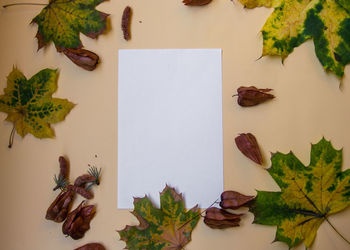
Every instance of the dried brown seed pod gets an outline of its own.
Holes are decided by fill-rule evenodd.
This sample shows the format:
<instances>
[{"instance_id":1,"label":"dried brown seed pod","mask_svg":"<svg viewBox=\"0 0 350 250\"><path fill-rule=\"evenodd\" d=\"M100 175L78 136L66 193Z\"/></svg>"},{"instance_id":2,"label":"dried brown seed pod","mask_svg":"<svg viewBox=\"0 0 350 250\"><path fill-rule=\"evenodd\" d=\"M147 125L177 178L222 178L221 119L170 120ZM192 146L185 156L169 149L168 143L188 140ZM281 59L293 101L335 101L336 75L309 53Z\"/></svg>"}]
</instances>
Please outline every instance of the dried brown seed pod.
<instances>
[{"instance_id":1,"label":"dried brown seed pod","mask_svg":"<svg viewBox=\"0 0 350 250\"><path fill-rule=\"evenodd\" d=\"M87 244L86 244L80 247L75 249L76 250L105 250L105 248L102 244L98 243L89 243Z\"/></svg>"},{"instance_id":2,"label":"dried brown seed pod","mask_svg":"<svg viewBox=\"0 0 350 250\"><path fill-rule=\"evenodd\" d=\"M62 191L53 202L49 207L47 210L45 219L52 220L59 223L60 222L64 221L66 218L74 198L74 192L72 191Z\"/></svg>"},{"instance_id":3,"label":"dried brown seed pod","mask_svg":"<svg viewBox=\"0 0 350 250\"><path fill-rule=\"evenodd\" d=\"M82 175L76 178L75 183L74 181L74 186L82 187L86 186L84 185L91 182L95 182L96 181L96 177L89 174L86 174Z\"/></svg>"},{"instance_id":4,"label":"dried brown seed pod","mask_svg":"<svg viewBox=\"0 0 350 250\"><path fill-rule=\"evenodd\" d=\"M200 6L208 4L213 0L183 0L183 2L185 5L192 6Z\"/></svg>"},{"instance_id":5,"label":"dried brown seed pod","mask_svg":"<svg viewBox=\"0 0 350 250\"><path fill-rule=\"evenodd\" d=\"M68 185L67 188L67 190L69 190L79 194L85 198L87 199L91 199L93 198L93 194L88 190L85 189L85 188L73 185Z\"/></svg>"},{"instance_id":6,"label":"dried brown seed pod","mask_svg":"<svg viewBox=\"0 0 350 250\"><path fill-rule=\"evenodd\" d=\"M84 200L77 208L70 213L68 214L67 218L62 227L62 230L63 234L71 236L74 239L79 239L83 237L86 231L90 229L90 222L92 219L95 213L95 206L93 205L83 206L84 202Z\"/></svg>"},{"instance_id":7,"label":"dried brown seed pod","mask_svg":"<svg viewBox=\"0 0 350 250\"><path fill-rule=\"evenodd\" d=\"M59 159L60 168L60 172L58 178L57 178L55 174L54 179L56 185L53 189L54 191L58 189L64 189L68 184L69 183L68 178L69 170L68 165L69 165L67 160L62 156L60 156Z\"/></svg>"},{"instance_id":8,"label":"dried brown seed pod","mask_svg":"<svg viewBox=\"0 0 350 250\"><path fill-rule=\"evenodd\" d=\"M206 214L204 218L204 223L208 226L214 229L223 229L225 228L239 226L240 218L243 214L236 214L230 213L222 209L217 208L215 207L211 207L206 210Z\"/></svg>"},{"instance_id":9,"label":"dried brown seed pod","mask_svg":"<svg viewBox=\"0 0 350 250\"><path fill-rule=\"evenodd\" d=\"M236 209L246 205L247 203L255 198L255 196L247 196L235 191L225 191L221 194L221 198L220 205L223 209Z\"/></svg>"},{"instance_id":10,"label":"dried brown seed pod","mask_svg":"<svg viewBox=\"0 0 350 250\"><path fill-rule=\"evenodd\" d=\"M75 186L83 187L87 189L88 189L93 185L98 185L100 184L101 168L98 170L96 167L92 166L94 167L90 167L87 174L82 175L77 178L74 183ZM89 184L86 186L84 185Z\"/></svg>"},{"instance_id":11,"label":"dried brown seed pod","mask_svg":"<svg viewBox=\"0 0 350 250\"><path fill-rule=\"evenodd\" d=\"M124 10L123 12L122 19L121 27L123 32L124 39L128 41L129 40L131 39L130 25L131 23L132 10L131 7L127 6Z\"/></svg>"},{"instance_id":12,"label":"dried brown seed pod","mask_svg":"<svg viewBox=\"0 0 350 250\"><path fill-rule=\"evenodd\" d=\"M80 67L84 68L86 70L91 71L95 69L96 68L99 61L99 56L91 51L79 48L78 49L66 48L58 48L57 50L64 53L71 61Z\"/></svg>"},{"instance_id":13,"label":"dried brown seed pod","mask_svg":"<svg viewBox=\"0 0 350 250\"><path fill-rule=\"evenodd\" d=\"M261 165L263 164L263 161L261 153L256 139L255 136L250 133L243 133L241 134L235 138L235 142L238 148L244 155L258 164Z\"/></svg>"},{"instance_id":14,"label":"dried brown seed pod","mask_svg":"<svg viewBox=\"0 0 350 250\"><path fill-rule=\"evenodd\" d=\"M249 86L251 87L241 87L237 89L238 100L237 101L240 106L247 107L254 106L274 98L274 95L268 93L266 93L271 91L273 89L259 89L253 86Z\"/></svg>"}]
</instances>

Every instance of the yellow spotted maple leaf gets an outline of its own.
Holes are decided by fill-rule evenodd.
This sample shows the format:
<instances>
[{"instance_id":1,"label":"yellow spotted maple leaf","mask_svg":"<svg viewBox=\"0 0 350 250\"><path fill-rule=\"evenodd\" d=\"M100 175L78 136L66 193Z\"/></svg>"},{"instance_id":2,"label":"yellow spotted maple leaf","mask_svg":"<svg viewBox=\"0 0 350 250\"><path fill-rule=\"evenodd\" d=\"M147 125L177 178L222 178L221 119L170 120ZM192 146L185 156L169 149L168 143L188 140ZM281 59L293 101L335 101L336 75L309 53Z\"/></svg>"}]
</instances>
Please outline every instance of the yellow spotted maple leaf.
<instances>
[{"instance_id":1,"label":"yellow spotted maple leaf","mask_svg":"<svg viewBox=\"0 0 350 250\"><path fill-rule=\"evenodd\" d=\"M123 230L118 231L121 240L125 241L128 249L166 250L177 249L183 249L186 244L191 240L191 232L198 222L200 213L197 206L186 212L184 201L182 195L177 193L174 188L166 186L160 194L160 209L154 207L148 197L134 199L134 211L132 212L141 223L137 226L131 226L127 225Z\"/></svg>"},{"instance_id":2,"label":"yellow spotted maple leaf","mask_svg":"<svg viewBox=\"0 0 350 250\"><path fill-rule=\"evenodd\" d=\"M307 249L311 246L316 236L317 231L320 225L325 221L329 222L328 217L346 208L350 205L350 168L345 171L341 171L342 165L342 150L335 150L329 141L322 139L319 143L312 145L311 152L311 160L309 166L304 166L291 151L289 154L276 153L271 157L272 165L268 172L280 187L282 191L278 192L258 191L257 197L250 203L250 210L254 215L254 223L266 225L277 225L275 241L281 241L287 243L290 248L294 247L303 241Z\"/></svg>"},{"instance_id":3,"label":"yellow spotted maple leaf","mask_svg":"<svg viewBox=\"0 0 350 250\"><path fill-rule=\"evenodd\" d=\"M281 56L283 60L297 47L303 43L308 39L312 38L314 42L316 55L326 71L330 71L334 73L339 77L344 76L344 68L350 61L350 0L239 0L245 7L250 8L261 7L274 8L273 12L266 22L262 29L263 41L263 49L262 56L269 55L276 55Z\"/></svg>"},{"instance_id":4,"label":"yellow spotted maple leaf","mask_svg":"<svg viewBox=\"0 0 350 250\"><path fill-rule=\"evenodd\" d=\"M57 70L47 69L42 70L33 76L28 81L26 78L17 68L14 68L7 78L7 86L4 90L4 95L0 95L0 111L8 114L6 120L13 123L14 127L10 137L9 147L12 145L13 137L15 131L23 137L29 133L33 134L36 138L50 138L54 137L54 131L49 125L64 120L66 116L75 105L66 99L54 98L50 97L57 90Z\"/></svg>"}]
</instances>

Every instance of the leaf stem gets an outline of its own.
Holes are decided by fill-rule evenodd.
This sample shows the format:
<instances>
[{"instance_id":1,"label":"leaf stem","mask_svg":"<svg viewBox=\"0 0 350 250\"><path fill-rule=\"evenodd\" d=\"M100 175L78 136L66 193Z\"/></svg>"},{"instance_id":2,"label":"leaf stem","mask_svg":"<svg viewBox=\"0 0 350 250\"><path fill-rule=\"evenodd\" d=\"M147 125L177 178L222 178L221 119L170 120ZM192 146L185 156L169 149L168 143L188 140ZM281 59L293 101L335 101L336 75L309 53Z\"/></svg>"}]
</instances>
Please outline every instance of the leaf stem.
<instances>
[{"instance_id":1,"label":"leaf stem","mask_svg":"<svg viewBox=\"0 0 350 250\"><path fill-rule=\"evenodd\" d=\"M10 134L8 148L12 148L13 143L14 139L15 131L15 125L17 124L14 123L13 127Z\"/></svg>"},{"instance_id":2,"label":"leaf stem","mask_svg":"<svg viewBox=\"0 0 350 250\"><path fill-rule=\"evenodd\" d=\"M1 7L5 8L13 6L24 5L36 5L45 6L48 4L38 3L15 3L11 4L4 5Z\"/></svg>"},{"instance_id":3,"label":"leaf stem","mask_svg":"<svg viewBox=\"0 0 350 250\"><path fill-rule=\"evenodd\" d=\"M336 229L328 219L326 216L325 219L328 223L339 236L346 242L350 245L349 239L348 241L337 229Z\"/></svg>"},{"instance_id":4,"label":"leaf stem","mask_svg":"<svg viewBox=\"0 0 350 250\"><path fill-rule=\"evenodd\" d=\"M218 198L218 199L214 201L211 205L200 213L189 220L187 221L178 228L176 229L179 230L190 222L196 218L200 216L215 204L217 203L217 201L221 198Z\"/></svg>"}]
</instances>

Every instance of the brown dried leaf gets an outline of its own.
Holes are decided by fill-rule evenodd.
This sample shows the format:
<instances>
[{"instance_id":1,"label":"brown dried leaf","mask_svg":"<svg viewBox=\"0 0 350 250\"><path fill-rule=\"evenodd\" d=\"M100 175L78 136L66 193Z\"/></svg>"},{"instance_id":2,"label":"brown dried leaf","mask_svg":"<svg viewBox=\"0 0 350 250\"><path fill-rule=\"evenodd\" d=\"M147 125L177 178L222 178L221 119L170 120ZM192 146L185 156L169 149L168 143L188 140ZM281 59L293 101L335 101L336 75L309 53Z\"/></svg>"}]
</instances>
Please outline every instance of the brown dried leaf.
<instances>
[{"instance_id":1,"label":"brown dried leaf","mask_svg":"<svg viewBox=\"0 0 350 250\"><path fill-rule=\"evenodd\" d=\"M261 153L256 139L255 136L250 133L242 133L237 137L235 138L235 142L238 148L244 155L258 164L261 165L263 164L263 161Z\"/></svg>"}]
</instances>

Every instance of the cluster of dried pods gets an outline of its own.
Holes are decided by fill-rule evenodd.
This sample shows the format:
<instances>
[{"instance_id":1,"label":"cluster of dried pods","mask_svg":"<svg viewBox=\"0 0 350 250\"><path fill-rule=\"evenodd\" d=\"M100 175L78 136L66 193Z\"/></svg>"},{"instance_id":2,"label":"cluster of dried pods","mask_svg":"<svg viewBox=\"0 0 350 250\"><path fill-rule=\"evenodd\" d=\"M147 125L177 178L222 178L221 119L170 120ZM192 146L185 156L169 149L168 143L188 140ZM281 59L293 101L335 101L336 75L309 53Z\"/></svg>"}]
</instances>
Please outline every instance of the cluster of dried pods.
<instances>
[{"instance_id":1,"label":"cluster of dried pods","mask_svg":"<svg viewBox=\"0 0 350 250\"><path fill-rule=\"evenodd\" d=\"M234 210L244 206L247 206L249 202L255 198L255 196L247 196L235 191L224 191L221 195L221 200L219 204L221 208L213 207L208 208L205 215L204 219L204 223L211 228L216 229L222 229L226 228L239 226L240 218L243 214L241 213L237 214L227 211L226 209Z\"/></svg>"},{"instance_id":2,"label":"cluster of dried pods","mask_svg":"<svg viewBox=\"0 0 350 250\"><path fill-rule=\"evenodd\" d=\"M255 106L259 104L263 103L271 99L275 98L275 96L269 93L272 89L266 88L268 89L260 89L253 86L245 87L242 86L237 89L237 94L233 95L238 97L237 101L240 106L244 107L248 107ZM261 152L256 139L254 135L250 133L243 133L235 138L236 145L241 152L247 157L259 165L263 165L263 160Z\"/></svg>"},{"instance_id":3,"label":"cluster of dried pods","mask_svg":"<svg viewBox=\"0 0 350 250\"><path fill-rule=\"evenodd\" d=\"M69 184L68 176L69 174L68 161L62 156L59 157L60 171L59 176L54 178L56 185L53 190L61 189L61 192L48 208L46 214L46 219L59 223L65 221L62 227L62 233L75 239L79 239L83 237L85 233L90 227L90 223L95 213L95 206L91 205L85 206L85 201L82 202L76 209L71 212L69 212L73 202L76 193L77 193L87 199L92 199L93 197L90 187L94 185L99 185L99 181L101 170L99 170L95 167L91 167L88 172L88 174L84 174L75 179L74 185Z\"/></svg>"}]
</instances>

